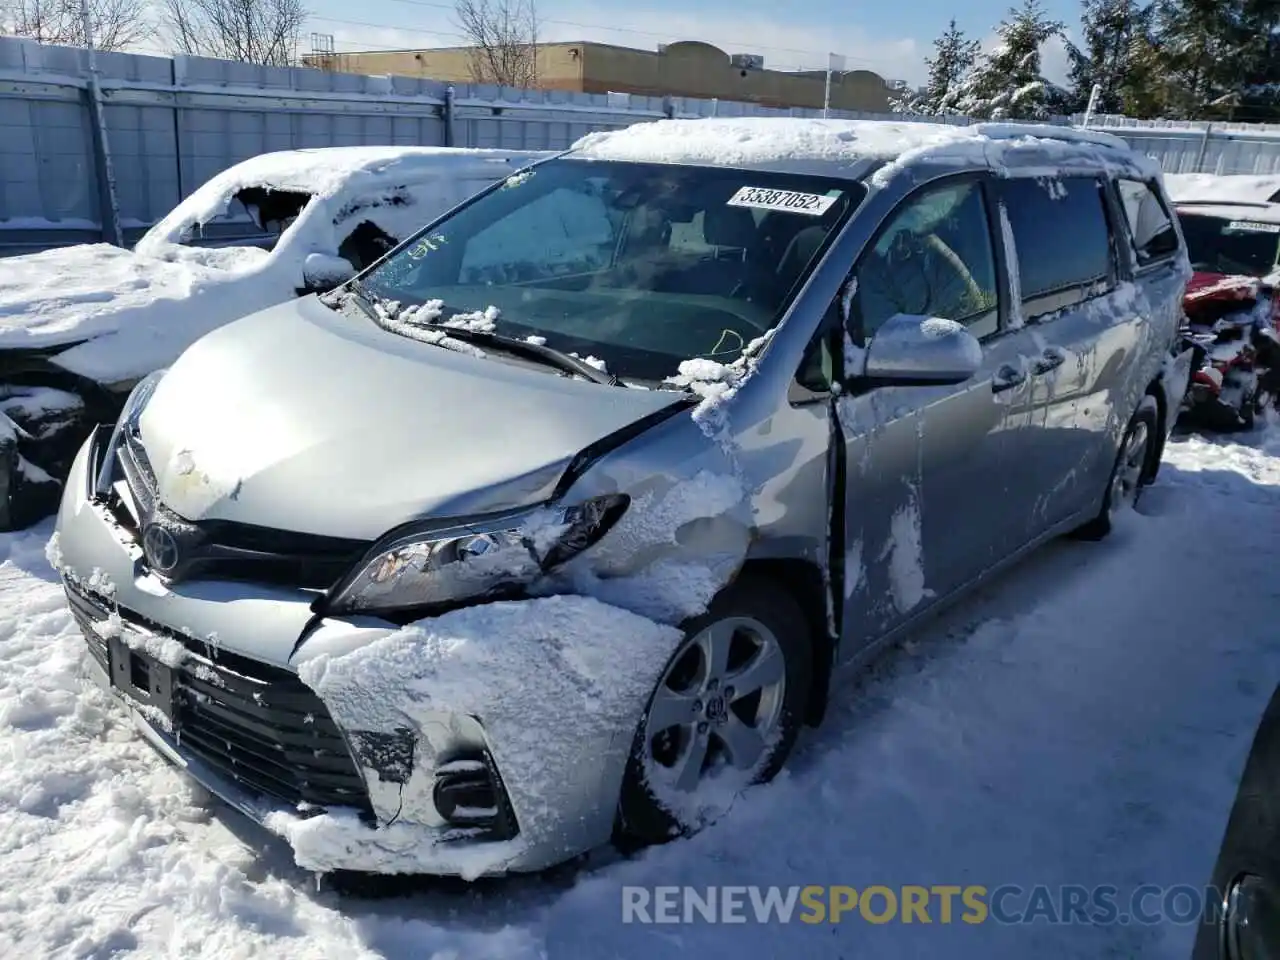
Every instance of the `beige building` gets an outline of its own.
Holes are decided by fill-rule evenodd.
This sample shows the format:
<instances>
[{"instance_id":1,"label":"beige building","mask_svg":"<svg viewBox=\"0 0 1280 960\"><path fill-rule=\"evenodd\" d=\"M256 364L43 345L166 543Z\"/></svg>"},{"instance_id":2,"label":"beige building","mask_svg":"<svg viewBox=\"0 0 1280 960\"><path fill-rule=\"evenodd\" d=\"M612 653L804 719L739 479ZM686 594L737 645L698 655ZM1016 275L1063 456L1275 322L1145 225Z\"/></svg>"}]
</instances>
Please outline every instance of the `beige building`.
<instances>
[{"instance_id":1,"label":"beige building","mask_svg":"<svg viewBox=\"0 0 1280 960\"><path fill-rule=\"evenodd\" d=\"M823 107L825 73L821 71L792 72L764 69L762 57L728 54L713 45L697 41L681 41L650 51L592 42L567 42L540 44L536 52L536 87L590 93L627 93L650 96L672 96L752 102L771 107ZM307 66L366 75L397 75L457 82L474 82L472 47L453 47L432 49L311 54L303 58ZM885 113L893 90L883 77L867 70L839 72L832 75L830 108Z\"/></svg>"}]
</instances>

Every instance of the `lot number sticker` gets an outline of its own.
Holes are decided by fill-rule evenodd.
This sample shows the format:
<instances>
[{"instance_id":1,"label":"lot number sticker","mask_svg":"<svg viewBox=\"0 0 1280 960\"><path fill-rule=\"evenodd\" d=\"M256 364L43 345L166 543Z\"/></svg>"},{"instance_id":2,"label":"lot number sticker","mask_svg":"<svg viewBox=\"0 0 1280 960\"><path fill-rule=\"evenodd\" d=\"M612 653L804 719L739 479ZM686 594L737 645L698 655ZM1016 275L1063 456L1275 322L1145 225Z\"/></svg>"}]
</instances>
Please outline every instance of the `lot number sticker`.
<instances>
[{"instance_id":1,"label":"lot number sticker","mask_svg":"<svg viewBox=\"0 0 1280 960\"><path fill-rule=\"evenodd\" d=\"M792 212L813 216L821 216L835 203L835 197L793 191L770 189L758 187L742 187L727 201L727 205L733 206Z\"/></svg>"},{"instance_id":2,"label":"lot number sticker","mask_svg":"<svg viewBox=\"0 0 1280 960\"><path fill-rule=\"evenodd\" d=\"M1228 226L1228 230L1232 232L1254 232L1280 234L1280 224L1274 224L1262 222L1250 221L1231 221Z\"/></svg>"}]
</instances>

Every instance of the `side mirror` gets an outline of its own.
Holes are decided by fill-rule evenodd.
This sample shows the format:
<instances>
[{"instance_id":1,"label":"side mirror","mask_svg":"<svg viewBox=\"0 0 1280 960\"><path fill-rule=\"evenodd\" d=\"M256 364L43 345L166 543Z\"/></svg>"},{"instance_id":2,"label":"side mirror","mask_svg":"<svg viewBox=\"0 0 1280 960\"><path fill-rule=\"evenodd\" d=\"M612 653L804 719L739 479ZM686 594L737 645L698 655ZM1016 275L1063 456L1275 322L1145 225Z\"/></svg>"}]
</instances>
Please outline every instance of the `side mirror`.
<instances>
[{"instance_id":1,"label":"side mirror","mask_svg":"<svg viewBox=\"0 0 1280 960\"><path fill-rule=\"evenodd\" d=\"M307 256L303 265L303 283L302 290L306 292L325 292L338 286L355 276L357 272L350 262L341 257L312 253Z\"/></svg>"},{"instance_id":2,"label":"side mirror","mask_svg":"<svg viewBox=\"0 0 1280 960\"><path fill-rule=\"evenodd\" d=\"M858 379L880 385L954 385L968 380L978 372L983 362L981 343L962 325L947 319L904 314L896 314L884 323L874 335L867 347L864 370Z\"/></svg>"}]
</instances>

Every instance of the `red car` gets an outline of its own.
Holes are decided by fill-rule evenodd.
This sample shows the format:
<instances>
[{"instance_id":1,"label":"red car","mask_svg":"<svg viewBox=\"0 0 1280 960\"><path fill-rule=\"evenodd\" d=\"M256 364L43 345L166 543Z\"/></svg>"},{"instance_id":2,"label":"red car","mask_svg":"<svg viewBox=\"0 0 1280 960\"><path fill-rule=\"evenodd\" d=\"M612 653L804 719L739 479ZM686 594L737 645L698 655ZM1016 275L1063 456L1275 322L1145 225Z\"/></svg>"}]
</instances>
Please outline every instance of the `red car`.
<instances>
[{"instance_id":1,"label":"red car","mask_svg":"<svg viewBox=\"0 0 1280 960\"><path fill-rule=\"evenodd\" d=\"M1280 269L1280 177L1192 175L1168 175L1165 182L1175 205L1194 272L1183 301L1192 339L1201 351L1183 407L1188 417L1207 425L1229 429L1252 427L1256 414L1275 404L1280 367Z\"/></svg>"}]
</instances>

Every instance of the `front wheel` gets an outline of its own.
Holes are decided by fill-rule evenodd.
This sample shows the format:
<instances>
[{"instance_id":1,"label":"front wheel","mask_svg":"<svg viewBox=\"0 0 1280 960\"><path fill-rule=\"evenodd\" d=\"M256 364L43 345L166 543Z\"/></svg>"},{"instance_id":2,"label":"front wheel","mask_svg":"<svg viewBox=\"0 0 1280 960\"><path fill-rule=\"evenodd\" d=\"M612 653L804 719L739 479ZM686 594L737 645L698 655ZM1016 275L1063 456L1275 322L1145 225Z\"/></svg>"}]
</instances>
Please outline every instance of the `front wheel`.
<instances>
[{"instance_id":1,"label":"front wheel","mask_svg":"<svg viewBox=\"0 0 1280 960\"><path fill-rule=\"evenodd\" d=\"M1099 514L1075 532L1077 537L1088 540L1100 540L1110 533L1115 518L1134 507L1140 498L1143 488L1150 482L1153 453L1157 448L1159 412L1155 397L1145 395L1126 428L1108 483Z\"/></svg>"},{"instance_id":2,"label":"front wheel","mask_svg":"<svg viewBox=\"0 0 1280 960\"><path fill-rule=\"evenodd\" d=\"M812 652L805 614L789 594L769 581L744 577L722 592L704 615L687 624L683 642L668 662L637 729L623 785L619 808L620 839L629 844L650 844L693 833L723 813L743 788L772 779L784 764L802 724L812 678Z\"/></svg>"}]
</instances>

